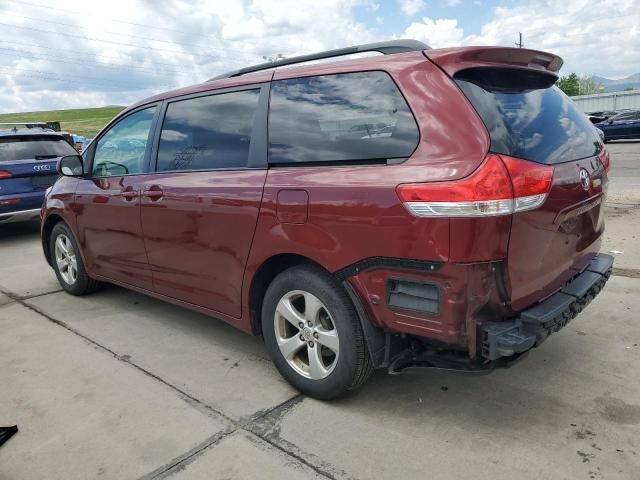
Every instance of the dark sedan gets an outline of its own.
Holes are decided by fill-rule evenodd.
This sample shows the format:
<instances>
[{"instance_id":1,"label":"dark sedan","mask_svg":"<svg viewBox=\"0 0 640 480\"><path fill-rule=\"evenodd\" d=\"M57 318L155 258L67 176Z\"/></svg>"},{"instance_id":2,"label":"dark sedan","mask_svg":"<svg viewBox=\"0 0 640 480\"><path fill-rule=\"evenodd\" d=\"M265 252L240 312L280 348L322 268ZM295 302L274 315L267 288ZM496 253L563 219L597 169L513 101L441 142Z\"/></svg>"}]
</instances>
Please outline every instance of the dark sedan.
<instances>
[{"instance_id":1,"label":"dark sedan","mask_svg":"<svg viewBox=\"0 0 640 480\"><path fill-rule=\"evenodd\" d=\"M606 120L609 118L623 112L621 111L598 111L596 112L591 112L586 114L591 122L595 124Z\"/></svg>"},{"instance_id":2,"label":"dark sedan","mask_svg":"<svg viewBox=\"0 0 640 480\"><path fill-rule=\"evenodd\" d=\"M636 138L640 139L640 110L634 110L621 113L595 125L596 127L602 130L605 135L605 141L620 139L632 139Z\"/></svg>"}]
</instances>

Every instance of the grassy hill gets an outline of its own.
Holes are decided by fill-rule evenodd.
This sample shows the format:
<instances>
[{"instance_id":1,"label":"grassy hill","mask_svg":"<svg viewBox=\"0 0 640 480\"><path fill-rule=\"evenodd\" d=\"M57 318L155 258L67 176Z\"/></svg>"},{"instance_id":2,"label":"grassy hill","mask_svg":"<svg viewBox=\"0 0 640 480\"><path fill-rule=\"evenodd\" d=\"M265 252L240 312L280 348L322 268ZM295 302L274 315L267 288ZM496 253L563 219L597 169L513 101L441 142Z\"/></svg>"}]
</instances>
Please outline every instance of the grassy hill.
<instances>
[{"instance_id":1,"label":"grassy hill","mask_svg":"<svg viewBox=\"0 0 640 480\"><path fill-rule=\"evenodd\" d=\"M110 120L125 107L115 106L111 107L80 109L60 110L33 112L0 114L0 122L14 122L59 121L61 125L61 130L76 134L83 135L91 138Z\"/></svg>"}]
</instances>

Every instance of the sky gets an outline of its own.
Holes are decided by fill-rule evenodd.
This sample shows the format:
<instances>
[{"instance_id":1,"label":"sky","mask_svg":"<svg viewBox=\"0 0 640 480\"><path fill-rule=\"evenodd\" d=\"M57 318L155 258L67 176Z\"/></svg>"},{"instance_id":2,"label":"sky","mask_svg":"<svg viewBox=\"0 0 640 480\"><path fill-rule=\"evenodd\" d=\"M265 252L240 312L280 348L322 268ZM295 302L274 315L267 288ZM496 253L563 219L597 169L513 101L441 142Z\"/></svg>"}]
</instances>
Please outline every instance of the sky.
<instances>
[{"instance_id":1,"label":"sky","mask_svg":"<svg viewBox=\"0 0 640 480\"><path fill-rule=\"evenodd\" d=\"M566 60L561 74L575 73L619 78L640 72L640 0L223 0L52 0L0 0L0 113L130 104L158 92L201 82L223 72L262 62L263 58L281 54L286 57L357 44L399 38L416 38L435 48L465 45L492 45L513 46L522 31L524 47L554 52Z\"/></svg>"}]
</instances>

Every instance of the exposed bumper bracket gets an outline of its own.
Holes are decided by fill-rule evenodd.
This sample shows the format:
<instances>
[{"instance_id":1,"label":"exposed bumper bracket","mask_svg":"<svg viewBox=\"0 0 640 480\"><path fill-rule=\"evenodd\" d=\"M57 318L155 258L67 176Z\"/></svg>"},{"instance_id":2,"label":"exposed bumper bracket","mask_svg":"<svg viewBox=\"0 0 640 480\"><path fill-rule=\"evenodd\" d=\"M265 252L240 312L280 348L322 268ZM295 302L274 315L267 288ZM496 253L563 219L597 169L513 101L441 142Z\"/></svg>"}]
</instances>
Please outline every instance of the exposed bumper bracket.
<instances>
[{"instance_id":1,"label":"exposed bumper bracket","mask_svg":"<svg viewBox=\"0 0 640 480\"><path fill-rule=\"evenodd\" d=\"M467 355L450 351L446 352L435 350L431 348L426 348L421 350L406 349L403 353L394 358L388 367L388 373L392 375L397 375L408 371L428 369L435 372L458 375L470 375L475 376L482 375L486 375L497 369L510 367L526 356L528 352L502 357L494 361L484 360L471 360Z\"/></svg>"},{"instance_id":2,"label":"exposed bumper bracket","mask_svg":"<svg viewBox=\"0 0 640 480\"><path fill-rule=\"evenodd\" d=\"M496 360L500 358L524 352L535 346L539 345L551 334L558 331L567 324L591 302L604 286L610 276L614 260L612 256L604 254L598 254L584 271L577 276L562 289L547 299L522 312L519 318L510 322L492 323L484 325L482 329L482 356L489 360Z\"/></svg>"}]
</instances>

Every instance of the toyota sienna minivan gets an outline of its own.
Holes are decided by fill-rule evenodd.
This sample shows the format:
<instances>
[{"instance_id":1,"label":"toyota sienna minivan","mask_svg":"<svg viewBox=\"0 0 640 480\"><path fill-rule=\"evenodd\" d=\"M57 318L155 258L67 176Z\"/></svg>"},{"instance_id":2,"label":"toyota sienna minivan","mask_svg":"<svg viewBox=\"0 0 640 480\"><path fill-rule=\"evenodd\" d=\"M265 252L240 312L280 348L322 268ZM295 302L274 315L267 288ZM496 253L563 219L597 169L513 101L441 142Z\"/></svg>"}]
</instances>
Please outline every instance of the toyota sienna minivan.
<instances>
[{"instance_id":1,"label":"toyota sienna minivan","mask_svg":"<svg viewBox=\"0 0 640 480\"><path fill-rule=\"evenodd\" d=\"M360 386L377 367L393 373L416 366L463 373L484 373L513 364L576 316L602 288L610 275L613 258L599 252L604 226L603 206L610 158L589 121L554 84L563 61L557 55L533 50L493 47L431 49L418 41L398 40L341 49L244 68L194 86L156 95L129 107L104 127L81 156L66 156L58 162L59 179L47 194L42 211L42 248L62 287L73 296L95 291L102 282L116 284L221 319L249 333L261 336L279 372L301 392L322 399L335 398ZM323 63L307 62L372 50L382 54Z\"/></svg>"}]
</instances>

